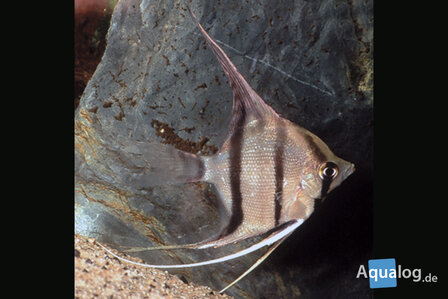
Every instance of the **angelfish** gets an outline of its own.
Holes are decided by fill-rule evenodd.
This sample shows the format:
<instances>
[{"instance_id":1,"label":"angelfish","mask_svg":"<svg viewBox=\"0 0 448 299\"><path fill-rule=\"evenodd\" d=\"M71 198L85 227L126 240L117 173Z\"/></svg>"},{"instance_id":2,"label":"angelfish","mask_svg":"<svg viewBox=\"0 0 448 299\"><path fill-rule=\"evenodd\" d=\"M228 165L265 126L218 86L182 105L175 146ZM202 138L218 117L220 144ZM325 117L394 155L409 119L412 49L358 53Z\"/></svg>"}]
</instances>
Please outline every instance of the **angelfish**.
<instances>
[{"instance_id":1,"label":"angelfish","mask_svg":"<svg viewBox=\"0 0 448 299\"><path fill-rule=\"evenodd\" d=\"M217 58L229 80L233 93L233 106L229 129L223 145L216 154L209 156L196 155L178 150L168 145L141 142L132 146L134 152L140 155L147 165L143 175L133 177L146 187L158 185L203 181L214 184L218 191L226 217L222 217L221 230L215 237L198 243L138 249L133 250L175 249L182 248L200 249L223 246L255 236L270 233L267 238L241 251L222 257L197 263L172 265L153 265L136 263L118 256L105 248L110 253L122 260L147 267L162 268L179 268L200 266L218 263L237 258L266 246L270 246L267 252L250 268L225 288L220 291L221 293L244 277L265 259L296 229L312 214L316 204L354 172L354 165L334 155L326 144L316 135L280 116L253 90L224 52L202 27L189 8L191 16Z\"/></svg>"}]
</instances>

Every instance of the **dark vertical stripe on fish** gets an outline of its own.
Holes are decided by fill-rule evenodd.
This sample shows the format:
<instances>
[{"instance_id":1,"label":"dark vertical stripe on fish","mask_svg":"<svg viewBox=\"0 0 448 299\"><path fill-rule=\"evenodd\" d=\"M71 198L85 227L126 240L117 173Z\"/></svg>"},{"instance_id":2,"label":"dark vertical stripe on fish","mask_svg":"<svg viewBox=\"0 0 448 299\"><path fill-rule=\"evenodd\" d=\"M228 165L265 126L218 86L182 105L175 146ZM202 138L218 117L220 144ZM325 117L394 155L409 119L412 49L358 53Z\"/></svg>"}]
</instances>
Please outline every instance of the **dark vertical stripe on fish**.
<instances>
[{"instance_id":1,"label":"dark vertical stripe on fish","mask_svg":"<svg viewBox=\"0 0 448 299\"><path fill-rule=\"evenodd\" d=\"M244 128L246 113L243 105L241 110L241 114L236 124L235 130L230 141L229 157L230 169L230 182L232 202L232 211L228 226L226 228L223 232L220 237L231 234L233 232L241 225L244 217L242 207L241 178L241 166L242 164L241 157L243 142Z\"/></svg>"},{"instance_id":2,"label":"dark vertical stripe on fish","mask_svg":"<svg viewBox=\"0 0 448 299\"><path fill-rule=\"evenodd\" d=\"M274 162L275 184L275 191L274 195L275 207L275 226L279 225L279 221L281 214L281 210L283 191L284 170L283 165L284 150L286 139L286 132L283 125L280 121L276 130L276 138L275 151Z\"/></svg>"},{"instance_id":3,"label":"dark vertical stripe on fish","mask_svg":"<svg viewBox=\"0 0 448 299\"><path fill-rule=\"evenodd\" d=\"M325 154L323 153L319 147L315 142L312 136L307 134L304 134L304 136L308 144L311 148L313 152L321 162L323 162L327 160L327 158Z\"/></svg>"},{"instance_id":4,"label":"dark vertical stripe on fish","mask_svg":"<svg viewBox=\"0 0 448 299\"><path fill-rule=\"evenodd\" d=\"M326 177L325 176L322 180L321 193L320 198L323 199L325 198L327 194L332 181L332 178ZM336 168L338 166L332 162L327 162L325 165L325 167L332 167Z\"/></svg>"}]
</instances>

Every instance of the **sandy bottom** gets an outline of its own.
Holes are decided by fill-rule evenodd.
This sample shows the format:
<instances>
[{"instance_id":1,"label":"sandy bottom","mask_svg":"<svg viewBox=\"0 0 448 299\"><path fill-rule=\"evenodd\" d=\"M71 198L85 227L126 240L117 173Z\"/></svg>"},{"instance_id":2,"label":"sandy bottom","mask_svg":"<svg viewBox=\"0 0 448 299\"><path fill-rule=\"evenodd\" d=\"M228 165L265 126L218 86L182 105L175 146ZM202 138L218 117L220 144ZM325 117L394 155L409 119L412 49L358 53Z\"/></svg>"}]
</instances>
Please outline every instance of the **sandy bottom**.
<instances>
[{"instance_id":1,"label":"sandy bottom","mask_svg":"<svg viewBox=\"0 0 448 299\"><path fill-rule=\"evenodd\" d=\"M221 295L217 291L205 286L201 286L190 283L186 284L176 276L172 275L163 270L142 267L122 262L108 253L98 245L94 239L89 238L79 235L75 235L75 298L149 298L153 299L162 298L234 298L227 295ZM142 259L126 256L130 260L143 263Z\"/></svg>"}]
</instances>

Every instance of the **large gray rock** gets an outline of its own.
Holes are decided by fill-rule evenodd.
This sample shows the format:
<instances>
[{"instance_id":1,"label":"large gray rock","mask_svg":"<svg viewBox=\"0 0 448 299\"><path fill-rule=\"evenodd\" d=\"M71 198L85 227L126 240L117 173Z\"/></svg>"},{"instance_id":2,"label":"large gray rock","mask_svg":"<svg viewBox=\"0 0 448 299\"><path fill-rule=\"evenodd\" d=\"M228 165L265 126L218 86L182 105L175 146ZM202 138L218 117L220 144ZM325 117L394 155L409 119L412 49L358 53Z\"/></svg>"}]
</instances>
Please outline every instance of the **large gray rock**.
<instances>
[{"instance_id":1,"label":"large gray rock","mask_svg":"<svg viewBox=\"0 0 448 299\"><path fill-rule=\"evenodd\" d=\"M334 191L312 217L307 221L258 268L227 292L239 298L323 298L372 297L367 280L356 278L357 269L372 255L373 89L373 1L212 1L202 0L190 4L201 23L217 41L247 80L265 101L284 117L308 129L322 138L337 155L356 164L357 171L344 184ZM147 246L188 243L202 240L217 232L219 227L216 194L213 187L202 183L147 188L133 183L130 177L140 171L141 161L132 152L132 141L159 140L191 152L212 153L221 145L228 122L232 97L225 75L188 14L184 1L124 0L118 2L111 20L105 53L81 100L75 119L75 231L120 249L130 246ZM220 289L250 267L263 251L219 265L173 271L185 279ZM151 263L185 263L220 256L243 247L251 241L223 248L196 251L142 252L134 254Z\"/></svg>"}]
</instances>

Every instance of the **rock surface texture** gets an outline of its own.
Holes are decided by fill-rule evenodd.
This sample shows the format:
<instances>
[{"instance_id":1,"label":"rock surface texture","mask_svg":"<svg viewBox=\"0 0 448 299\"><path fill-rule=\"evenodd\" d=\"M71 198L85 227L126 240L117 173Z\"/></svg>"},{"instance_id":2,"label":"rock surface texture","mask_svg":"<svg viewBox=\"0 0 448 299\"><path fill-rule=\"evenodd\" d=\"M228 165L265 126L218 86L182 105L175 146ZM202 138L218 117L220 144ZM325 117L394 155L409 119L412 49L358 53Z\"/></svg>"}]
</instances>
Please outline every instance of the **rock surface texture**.
<instances>
[{"instance_id":1,"label":"rock surface texture","mask_svg":"<svg viewBox=\"0 0 448 299\"><path fill-rule=\"evenodd\" d=\"M132 150L132 141L158 140L189 152L207 154L215 152L222 143L229 119L232 101L231 89L219 64L187 12L186 5L190 6L204 27L219 44L258 94L282 116L304 127L322 138L339 157L355 163L357 171L330 195L315 213L259 267L226 293L237 298L368 298L373 296L366 280L355 278L359 265L367 263L372 253L373 141L373 1L338 0L306 1L228 1L120 0L115 7L107 37L107 46L101 62L86 88L75 114L75 233L91 237L118 250L134 247L189 243L203 240L219 230L217 195L212 185L201 183L144 188L130 179L141 170L142 161ZM262 250L239 259L216 265L171 271L188 281L220 289L244 272L262 254ZM221 256L251 244L252 240L222 248L202 250L150 251L132 253L149 263L187 263Z\"/></svg>"}]
</instances>

